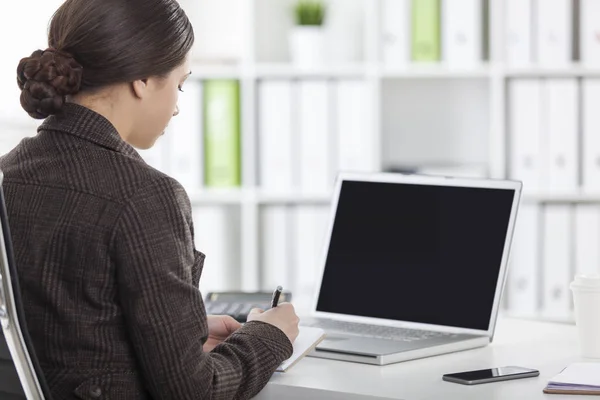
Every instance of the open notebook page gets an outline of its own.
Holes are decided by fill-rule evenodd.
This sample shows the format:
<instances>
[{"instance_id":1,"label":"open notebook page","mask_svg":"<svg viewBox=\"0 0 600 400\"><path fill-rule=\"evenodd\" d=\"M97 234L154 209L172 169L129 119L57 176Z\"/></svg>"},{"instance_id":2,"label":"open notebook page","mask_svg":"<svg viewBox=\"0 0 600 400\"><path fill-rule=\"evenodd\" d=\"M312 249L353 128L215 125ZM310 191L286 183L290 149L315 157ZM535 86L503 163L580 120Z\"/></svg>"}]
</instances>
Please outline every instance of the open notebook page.
<instances>
[{"instance_id":1,"label":"open notebook page","mask_svg":"<svg viewBox=\"0 0 600 400\"><path fill-rule=\"evenodd\" d=\"M317 346L326 336L325 331L319 328L312 327L300 326L299 329L299 334L293 345L293 353L291 357L283 362L277 369L278 372L285 372L288 370Z\"/></svg>"}]
</instances>

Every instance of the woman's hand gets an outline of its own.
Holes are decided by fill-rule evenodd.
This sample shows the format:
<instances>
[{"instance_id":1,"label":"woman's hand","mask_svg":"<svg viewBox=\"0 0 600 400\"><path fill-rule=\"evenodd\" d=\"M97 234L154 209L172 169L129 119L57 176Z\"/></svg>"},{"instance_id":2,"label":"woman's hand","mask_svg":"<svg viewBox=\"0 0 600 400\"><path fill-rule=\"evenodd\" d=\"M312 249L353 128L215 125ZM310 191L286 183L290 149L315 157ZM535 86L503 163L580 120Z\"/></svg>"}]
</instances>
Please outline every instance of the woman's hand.
<instances>
[{"instance_id":1,"label":"woman's hand","mask_svg":"<svg viewBox=\"0 0 600 400\"><path fill-rule=\"evenodd\" d=\"M241 327L241 324L231 317L227 315L208 315L207 317L209 334L208 338L203 347L204 352L209 352L226 339L234 332Z\"/></svg>"}]
</instances>

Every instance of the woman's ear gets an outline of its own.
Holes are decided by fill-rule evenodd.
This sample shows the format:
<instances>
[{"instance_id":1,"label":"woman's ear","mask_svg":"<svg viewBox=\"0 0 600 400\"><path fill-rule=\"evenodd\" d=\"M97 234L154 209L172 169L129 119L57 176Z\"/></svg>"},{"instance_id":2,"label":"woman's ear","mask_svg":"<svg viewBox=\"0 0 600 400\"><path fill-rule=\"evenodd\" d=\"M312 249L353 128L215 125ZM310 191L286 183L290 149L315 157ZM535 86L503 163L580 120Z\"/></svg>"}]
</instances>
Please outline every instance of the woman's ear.
<instances>
[{"instance_id":1,"label":"woman's ear","mask_svg":"<svg viewBox=\"0 0 600 400\"><path fill-rule=\"evenodd\" d=\"M140 79L142 80L137 80L132 82L132 86L133 92L136 97L140 99L144 98L145 95L147 90L147 79Z\"/></svg>"}]
</instances>

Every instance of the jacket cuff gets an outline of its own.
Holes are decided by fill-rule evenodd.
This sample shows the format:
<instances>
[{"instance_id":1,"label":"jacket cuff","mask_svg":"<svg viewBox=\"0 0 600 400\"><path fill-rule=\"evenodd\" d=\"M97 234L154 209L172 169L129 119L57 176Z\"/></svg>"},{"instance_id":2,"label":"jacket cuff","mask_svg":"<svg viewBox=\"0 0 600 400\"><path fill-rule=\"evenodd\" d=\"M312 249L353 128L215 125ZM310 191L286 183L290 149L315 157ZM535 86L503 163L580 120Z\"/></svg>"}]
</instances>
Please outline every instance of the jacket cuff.
<instances>
[{"instance_id":1,"label":"jacket cuff","mask_svg":"<svg viewBox=\"0 0 600 400\"><path fill-rule=\"evenodd\" d=\"M244 324L244 326L237 330L234 335L242 334L254 336L255 337L265 344L265 346L269 349L276 359L279 364L291 357L293 353L293 346L288 337L284 334L282 330L275 326L261 321L251 321Z\"/></svg>"}]
</instances>

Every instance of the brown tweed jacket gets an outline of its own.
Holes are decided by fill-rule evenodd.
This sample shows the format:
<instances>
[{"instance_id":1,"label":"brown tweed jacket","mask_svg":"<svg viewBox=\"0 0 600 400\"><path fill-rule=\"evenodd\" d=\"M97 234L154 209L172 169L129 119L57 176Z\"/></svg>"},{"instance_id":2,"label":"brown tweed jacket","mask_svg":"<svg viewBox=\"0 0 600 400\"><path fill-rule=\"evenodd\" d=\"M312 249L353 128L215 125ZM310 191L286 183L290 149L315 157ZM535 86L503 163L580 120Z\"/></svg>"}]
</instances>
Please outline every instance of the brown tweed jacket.
<instances>
[{"instance_id":1,"label":"brown tweed jacket","mask_svg":"<svg viewBox=\"0 0 600 400\"><path fill-rule=\"evenodd\" d=\"M198 285L205 256L194 249L190 202L183 188L173 179L148 166L133 148L122 140L110 122L95 112L76 104L67 104L62 115L47 118L34 137L23 140L16 148L0 159L0 168L5 174L4 187L27 323L32 339L54 399L116 400L157 399L243 399L253 397L263 388L278 365L292 354L292 345L282 331L266 323L249 322L209 354L202 351L208 334L205 309Z\"/></svg>"}]
</instances>

